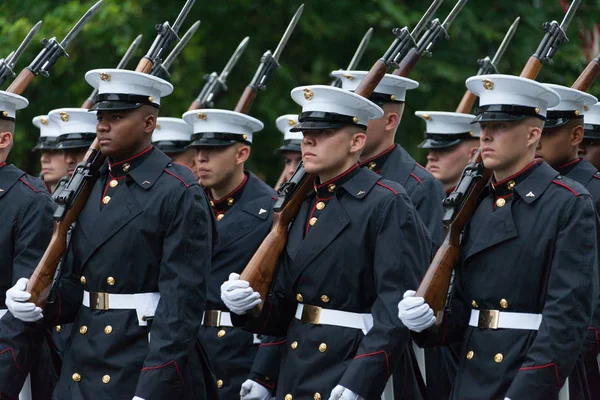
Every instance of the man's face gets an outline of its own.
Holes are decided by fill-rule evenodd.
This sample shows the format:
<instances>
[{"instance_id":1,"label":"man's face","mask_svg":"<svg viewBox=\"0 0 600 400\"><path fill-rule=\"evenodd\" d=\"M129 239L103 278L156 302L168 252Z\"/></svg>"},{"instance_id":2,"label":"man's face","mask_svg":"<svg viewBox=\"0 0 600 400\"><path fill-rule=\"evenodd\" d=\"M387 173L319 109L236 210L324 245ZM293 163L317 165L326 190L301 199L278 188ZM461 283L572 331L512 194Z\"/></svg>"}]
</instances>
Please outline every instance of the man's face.
<instances>
[{"instance_id":1,"label":"man's face","mask_svg":"<svg viewBox=\"0 0 600 400\"><path fill-rule=\"evenodd\" d=\"M301 143L302 159L304 163L305 170L310 173L319 174L337 170L345 165L348 161L348 157L351 152L353 139L354 135L350 134L345 127L340 129L313 130L303 131L303 139Z\"/></svg>"},{"instance_id":2,"label":"man's face","mask_svg":"<svg viewBox=\"0 0 600 400\"><path fill-rule=\"evenodd\" d=\"M455 186L459 180L465 167L472 157L472 150L477 148L478 143L472 140L463 141L456 145L446 148L434 149L430 149L427 159L426 169L447 188Z\"/></svg>"},{"instance_id":3,"label":"man's face","mask_svg":"<svg viewBox=\"0 0 600 400\"><path fill-rule=\"evenodd\" d=\"M596 169L600 169L600 139L584 139L580 145L580 155L585 159L591 163Z\"/></svg>"},{"instance_id":4,"label":"man's face","mask_svg":"<svg viewBox=\"0 0 600 400\"><path fill-rule=\"evenodd\" d=\"M98 122L96 130L96 134L99 141L101 152L108 157L118 160L128 157L141 151L146 147L150 145L152 132L155 126L156 120L148 111L148 106L143 106L136 109L126 110L98 111L97 116Z\"/></svg>"},{"instance_id":5,"label":"man's face","mask_svg":"<svg viewBox=\"0 0 600 400\"><path fill-rule=\"evenodd\" d=\"M189 167L197 176L196 159L196 149L192 148L185 149L185 151L177 153L169 153L168 155L174 163L177 163Z\"/></svg>"},{"instance_id":6,"label":"man's face","mask_svg":"<svg viewBox=\"0 0 600 400\"><path fill-rule=\"evenodd\" d=\"M555 168L565 164L573 159L573 149L571 141L570 129L568 125L562 125L564 126L548 129L544 129L536 150L536 158L545 160L550 166Z\"/></svg>"},{"instance_id":7,"label":"man's face","mask_svg":"<svg viewBox=\"0 0 600 400\"><path fill-rule=\"evenodd\" d=\"M72 149L66 149L64 152L64 158L67 165L68 171L67 171L69 176L72 176L75 169L78 163L82 162L86 153L88 149L86 148L74 148Z\"/></svg>"},{"instance_id":8,"label":"man's face","mask_svg":"<svg viewBox=\"0 0 600 400\"><path fill-rule=\"evenodd\" d=\"M238 145L234 144L229 146L204 146L196 147L196 162L199 178L203 186L209 188L218 188L227 184L234 175L238 164L237 159Z\"/></svg>"},{"instance_id":9,"label":"man's face","mask_svg":"<svg viewBox=\"0 0 600 400\"><path fill-rule=\"evenodd\" d=\"M284 181L289 181L297 167L302 158L302 152L288 151L283 153L284 163Z\"/></svg>"},{"instance_id":10,"label":"man's face","mask_svg":"<svg viewBox=\"0 0 600 400\"><path fill-rule=\"evenodd\" d=\"M67 174L67 166L63 152L50 150L42 150L40 159L41 165L41 173L42 173L44 182L48 184L56 184L61 178Z\"/></svg>"},{"instance_id":11,"label":"man's face","mask_svg":"<svg viewBox=\"0 0 600 400\"><path fill-rule=\"evenodd\" d=\"M528 143L530 126L524 121L512 121L508 122L501 121L497 122L486 122L480 123L481 129L480 143L483 162L485 167L494 170L500 170L509 169L520 160L528 155L530 142Z\"/></svg>"}]
</instances>

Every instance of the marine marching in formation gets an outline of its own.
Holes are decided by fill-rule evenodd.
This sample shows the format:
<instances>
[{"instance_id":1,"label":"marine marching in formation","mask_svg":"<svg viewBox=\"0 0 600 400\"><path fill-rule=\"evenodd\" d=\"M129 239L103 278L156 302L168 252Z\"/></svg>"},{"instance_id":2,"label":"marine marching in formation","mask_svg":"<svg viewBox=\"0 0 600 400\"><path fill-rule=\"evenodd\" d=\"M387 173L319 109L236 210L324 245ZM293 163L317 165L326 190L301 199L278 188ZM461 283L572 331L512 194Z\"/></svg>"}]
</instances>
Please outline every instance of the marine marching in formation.
<instances>
[{"instance_id":1,"label":"marine marching in formation","mask_svg":"<svg viewBox=\"0 0 600 400\"><path fill-rule=\"evenodd\" d=\"M417 111L427 127L421 147L429 151L425 168L395 141L407 98L420 84L402 74L373 75L373 71L343 70L331 72L338 85L302 85L290 91L299 112L281 116L274 122L284 137L279 152L286 164L274 190L244 167L263 124L244 109L191 108L179 118L159 117L160 105L175 87L149 71L102 68L86 72L85 79L97 92L89 108L58 108L32 119L39 132L41 180L6 162L13 144L17 112L29 105L15 85L0 93L0 303L7 306L0 313L0 399L50 399L363 400L600 399L600 302L598 264L600 189L600 102L580 88L541 83L522 75L485 74L467 78L466 87L480 102L476 112ZM492 173L474 196L473 209L460 232L460 251L442 313L419 288L436 253L444 252L450 200L470 196L463 184L478 155L480 170ZM291 184L302 171L314 180L297 203L297 214L284 229L287 238L276 258L277 268L266 296L243 271L268 240L280 219L278 203L299 187ZM52 287L40 294L34 283L43 278L38 267L54 258L59 265ZM48 251L60 245L55 224L63 218L76 211L65 238L65 254ZM107 159L91 170L89 161L100 154ZM260 69L280 54L280 49L262 59ZM85 188L72 197L72 187Z\"/></svg>"}]
</instances>

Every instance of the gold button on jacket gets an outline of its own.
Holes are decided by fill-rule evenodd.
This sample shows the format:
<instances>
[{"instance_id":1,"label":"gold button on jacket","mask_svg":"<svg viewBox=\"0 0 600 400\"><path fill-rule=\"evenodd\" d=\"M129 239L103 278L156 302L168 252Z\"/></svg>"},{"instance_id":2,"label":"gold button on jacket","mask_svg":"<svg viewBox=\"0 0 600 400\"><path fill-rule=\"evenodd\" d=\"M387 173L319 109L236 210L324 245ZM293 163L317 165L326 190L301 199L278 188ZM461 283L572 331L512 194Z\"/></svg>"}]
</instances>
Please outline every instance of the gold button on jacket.
<instances>
[{"instance_id":1,"label":"gold button on jacket","mask_svg":"<svg viewBox=\"0 0 600 400\"><path fill-rule=\"evenodd\" d=\"M102 377L102 381L104 384L108 384L110 382L110 378L111 379L109 375L105 375Z\"/></svg>"},{"instance_id":2,"label":"gold button on jacket","mask_svg":"<svg viewBox=\"0 0 600 400\"><path fill-rule=\"evenodd\" d=\"M466 357L467 359L471 360L474 356L474 351L471 350L467 352Z\"/></svg>"}]
</instances>

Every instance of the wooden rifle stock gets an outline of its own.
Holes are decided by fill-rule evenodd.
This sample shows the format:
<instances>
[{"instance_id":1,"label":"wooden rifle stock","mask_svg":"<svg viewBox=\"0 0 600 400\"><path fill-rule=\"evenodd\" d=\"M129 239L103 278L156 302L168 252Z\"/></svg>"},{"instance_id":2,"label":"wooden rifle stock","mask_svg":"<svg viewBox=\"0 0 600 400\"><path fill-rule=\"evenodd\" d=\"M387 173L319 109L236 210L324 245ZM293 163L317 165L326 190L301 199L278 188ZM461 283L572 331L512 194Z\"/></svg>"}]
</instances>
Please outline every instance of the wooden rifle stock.
<instances>
[{"instance_id":1,"label":"wooden rifle stock","mask_svg":"<svg viewBox=\"0 0 600 400\"><path fill-rule=\"evenodd\" d=\"M469 114L476 100L477 96L468 90L467 90L463 96L457 108L456 112L459 113L464 113Z\"/></svg>"},{"instance_id":2,"label":"wooden rifle stock","mask_svg":"<svg viewBox=\"0 0 600 400\"><path fill-rule=\"evenodd\" d=\"M542 67L542 63L539 59L534 56L531 56L522 71L520 77L526 78L530 79L535 80Z\"/></svg>"},{"instance_id":3,"label":"wooden rifle stock","mask_svg":"<svg viewBox=\"0 0 600 400\"><path fill-rule=\"evenodd\" d=\"M403 77L407 77L421 58L421 56L416 48L412 47L407 54L401 61L398 68L392 74Z\"/></svg>"},{"instance_id":4,"label":"wooden rifle stock","mask_svg":"<svg viewBox=\"0 0 600 400\"><path fill-rule=\"evenodd\" d=\"M35 78L35 74L25 67L19 74L16 79L12 82L10 86L8 87L7 92L14 93L19 95L22 94L27 87L33 80Z\"/></svg>"},{"instance_id":5,"label":"wooden rifle stock","mask_svg":"<svg viewBox=\"0 0 600 400\"><path fill-rule=\"evenodd\" d=\"M94 104L92 100L88 99L86 99L82 105L81 108L89 110L93 105Z\"/></svg>"},{"instance_id":6,"label":"wooden rifle stock","mask_svg":"<svg viewBox=\"0 0 600 400\"><path fill-rule=\"evenodd\" d=\"M284 250L285 246L287 242L289 225L297 215L302 204L305 199L308 192L313 189L314 181L314 175L308 175L286 205L281 211L274 213L274 222L271 230L259 247L241 274L240 279L248 281L253 289L260 294L262 303L250 311L251 315L258 316L262 308L277 269L279 259Z\"/></svg>"},{"instance_id":7,"label":"wooden rifle stock","mask_svg":"<svg viewBox=\"0 0 600 400\"><path fill-rule=\"evenodd\" d=\"M596 78L600 75L600 71L599 56L595 59L590 62L571 87L571 88L586 92L587 92L594 82Z\"/></svg>"},{"instance_id":8,"label":"wooden rifle stock","mask_svg":"<svg viewBox=\"0 0 600 400\"><path fill-rule=\"evenodd\" d=\"M248 114L251 107L257 94L257 89L251 86L247 86L244 91L237 104L235 107L234 111L239 113Z\"/></svg>"},{"instance_id":9,"label":"wooden rifle stock","mask_svg":"<svg viewBox=\"0 0 600 400\"><path fill-rule=\"evenodd\" d=\"M377 60L363 80L356 89L355 92L357 94L364 97L369 98L370 96L386 74L388 68L386 64L381 60Z\"/></svg>"},{"instance_id":10,"label":"wooden rifle stock","mask_svg":"<svg viewBox=\"0 0 600 400\"><path fill-rule=\"evenodd\" d=\"M187 111L191 111L195 110L200 109L201 105L197 100L195 100L193 101L187 110Z\"/></svg>"},{"instance_id":11,"label":"wooden rifle stock","mask_svg":"<svg viewBox=\"0 0 600 400\"><path fill-rule=\"evenodd\" d=\"M151 69L152 69L153 65L152 61L145 57L143 57L139 62L135 70L136 72L149 73L150 73Z\"/></svg>"}]
</instances>

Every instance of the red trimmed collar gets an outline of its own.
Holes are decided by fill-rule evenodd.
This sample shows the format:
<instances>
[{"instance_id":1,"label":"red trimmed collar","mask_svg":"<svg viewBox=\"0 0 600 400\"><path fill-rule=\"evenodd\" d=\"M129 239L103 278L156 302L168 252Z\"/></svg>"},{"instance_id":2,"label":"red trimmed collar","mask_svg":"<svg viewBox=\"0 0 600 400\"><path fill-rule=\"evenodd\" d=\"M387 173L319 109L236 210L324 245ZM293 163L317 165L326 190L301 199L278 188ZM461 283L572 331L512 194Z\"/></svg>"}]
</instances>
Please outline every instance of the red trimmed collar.
<instances>
[{"instance_id":1,"label":"red trimmed collar","mask_svg":"<svg viewBox=\"0 0 600 400\"><path fill-rule=\"evenodd\" d=\"M573 160L556 168L555 168L561 175L565 176L576 166L577 166L582 159L581 158L577 158Z\"/></svg>"},{"instance_id":2,"label":"red trimmed collar","mask_svg":"<svg viewBox=\"0 0 600 400\"><path fill-rule=\"evenodd\" d=\"M374 171L380 171L391 153L395 148L397 144L393 144L393 145L377 155L359 163L361 167L366 167Z\"/></svg>"},{"instance_id":3,"label":"red trimmed collar","mask_svg":"<svg viewBox=\"0 0 600 400\"><path fill-rule=\"evenodd\" d=\"M211 190L207 188L206 191L210 201L210 204L215 214L223 214L230 210L240 199L242 195L245 185L248 179L248 175L244 174L244 178L242 182L232 191L220 199L216 200L212 197Z\"/></svg>"},{"instance_id":4,"label":"red trimmed collar","mask_svg":"<svg viewBox=\"0 0 600 400\"><path fill-rule=\"evenodd\" d=\"M4 167L4 166L8 164L6 162L2 162L1 164L0 162L0 168Z\"/></svg>"},{"instance_id":5,"label":"red trimmed collar","mask_svg":"<svg viewBox=\"0 0 600 400\"><path fill-rule=\"evenodd\" d=\"M326 182L322 183L318 183L319 178L315 179L314 188L317 197L321 199L331 197L336 191L340 187L354 176L360 171L360 166L358 163L353 166L341 174L333 178Z\"/></svg>"},{"instance_id":6,"label":"red trimmed collar","mask_svg":"<svg viewBox=\"0 0 600 400\"><path fill-rule=\"evenodd\" d=\"M492 177L491 184L492 191L494 192L495 197L502 197L507 196L512 194L516 185L525 180L539 165L537 161L534 161L518 172L498 182Z\"/></svg>"},{"instance_id":7,"label":"red trimmed collar","mask_svg":"<svg viewBox=\"0 0 600 400\"><path fill-rule=\"evenodd\" d=\"M118 178L123 177L137 167L142 164L145 159L152 153L153 146L149 146L149 147L135 155L127 159L114 163L109 160L108 165L110 173L113 178Z\"/></svg>"}]
</instances>

